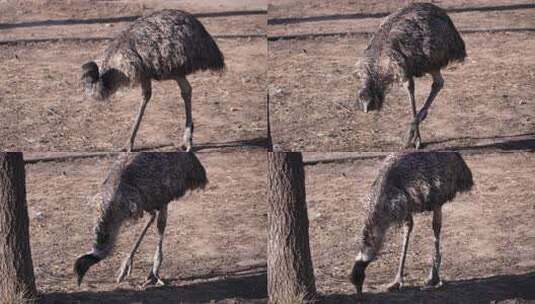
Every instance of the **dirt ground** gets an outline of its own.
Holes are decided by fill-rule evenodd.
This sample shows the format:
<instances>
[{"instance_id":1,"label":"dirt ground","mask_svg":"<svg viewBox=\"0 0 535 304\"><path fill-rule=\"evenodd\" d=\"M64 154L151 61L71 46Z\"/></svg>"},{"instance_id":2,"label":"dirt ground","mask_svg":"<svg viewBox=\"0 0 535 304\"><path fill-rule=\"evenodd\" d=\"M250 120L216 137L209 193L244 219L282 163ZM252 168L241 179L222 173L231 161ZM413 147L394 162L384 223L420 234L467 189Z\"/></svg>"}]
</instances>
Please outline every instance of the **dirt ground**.
<instances>
[{"instance_id":1,"label":"dirt ground","mask_svg":"<svg viewBox=\"0 0 535 304\"><path fill-rule=\"evenodd\" d=\"M431 254L433 250L433 237L430 214L417 215L409 246L405 272L406 289L395 293L385 292L386 285L393 280L399 261L401 242L401 229L390 229L385 242L385 246L377 260L368 267L365 286L366 303L535 303L535 232L533 223L535 195L532 187L535 174L535 153L497 153L464 156L473 173L475 185L471 192L460 195L444 207L443 212L441 277L446 282L443 288L430 291L419 291L429 272ZM317 286L327 303L354 303L354 289L348 278L358 248L357 241L365 216L361 207L383 159L364 159L350 162L310 165L305 167L308 210L310 222L310 241ZM305 160L310 159L311 154L304 154Z\"/></svg>"},{"instance_id":2,"label":"dirt ground","mask_svg":"<svg viewBox=\"0 0 535 304\"><path fill-rule=\"evenodd\" d=\"M93 267L87 274L81 287L77 288L72 269L76 257L90 250L96 209L92 199L99 189L114 158L95 158L62 162L49 162L26 165L28 205L31 225L30 229L32 253L38 289L45 295L42 303L237 303L266 303L266 241L267 210L265 204L265 154L261 152L243 152L239 153L199 153L198 156L206 169L209 183L205 190L194 192L170 204L168 222L164 242L164 258L161 270L162 279L169 285L165 287L144 289L140 288L151 266L157 238L154 226L150 229L134 260L134 268L130 277L120 285L115 283L116 273L121 263L145 224L148 216L123 228L115 251L112 256ZM31 153L24 156L31 158Z\"/></svg>"},{"instance_id":3,"label":"dirt ground","mask_svg":"<svg viewBox=\"0 0 535 304\"><path fill-rule=\"evenodd\" d=\"M184 10L194 13L199 13L223 11L266 10L267 6L266 0L219 0L215 1L207 0L183 0L179 1L161 0L98 0L94 1L82 0L44 0L38 1L26 0L20 1L8 0L0 2L0 7L4 13L0 17L1 23L8 23L12 22L46 20L51 19L90 18L112 17L132 15L140 15L163 9L172 8Z\"/></svg>"},{"instance_id":4,"label":"dirt ground","mask_svg":"<svg viewBox=\"0 0 535 304\"><path fill-rule=\"evenodd\" d=\"M268 45L269 67L268 76L273 143L281 150L324 151L380 151L399 150L402 146L411 120L410 105L406 92L398 85L394 85L387 96L382 112L361 113L355 106L355 98L360 82L353 73L369 38L366 34L305 39L270 41ZM535 145L534 103L535 77L530 67L535 63L535 57L532 51L535 36L531 31L520 32L478 33L462 34L466 44L468 56L464 64L452 65L443 71L445 83L421 128L422 140L430 148L463 148L486 145L496 142L514 142L522 138L525 148L533 149ZM531 17L535 9L524 9L511 11L450 13L458 29L505 28L534 28L535 22ZM373 31L380 21L380 17L350 20L336 20L269 26L269 35L357 31ZM392 5L400 6L399 2L387 1L381 5L356 5L344 11L347 1L333 1L324 7L319 3L317 10L309 9L307 5L288 8L286 16L302 15L294 12L306 11L305 16L328 14L336 10L340 13L389 11ZM416 79L416 102L421 106L430 89L430 76ZM472 7L486 4L480 1L472 3L440 2L445 7ZM486 5L498 5L496 1L489 1Z\"/></svg>"},{"instance_id":5,"label":"dirt ground","mask_svg":"<svg viewBox=\"0 0 535 304\"><path fill-rule=\"evenodd\" d=\"M0 115L3 119L0 128L0 150L46 151L106 151L122 149L127 141L141 98L140 88L126 89L119 92L108 102L95 102L83 96L79 79L81 63L101 57L109 41L94 40L84 41L65 40L36 43L21 43L2 45L3 50L0 55L0 82L5 84L0 92ZM231 148L263 148L266 140L266 116L265 93L267 44L264 37L236 39L216 39L226 59L227 71L221 76L206 72L194 74L188 77L193 88L193 117L195 124L194 142L201 147L225 145ZM88 1L61 2L57 1L25 3L24 7L14 1L0 3L0 10L19 12L11 14L2 14L5 23L51 20L97 18L95 24L53 25L8 28L0 30L0 40L64 38L91 38L112 37L127 26L128 22L110 23L106 21L98 22L98 18L127 16L145 14L166 7L181 8L196 12L263 9L259 1L241 1L242 5L221 6L228 1L218 4L201 1L196 8L194 1L188 1L183 5L166 1L103 1L95 3ZM184 108L177 84L171 81L153 82L153 96L145 113L136 141L136 147L166 145L180 146L185 120ZM257 35L265 32L266 15L255 15L206 18L200 18L212 34L242 34Z\"/></svg>"},{"instance_id":6,"label":"dirt ground","mask_svg":"<svg viewBox=\"0 0 535 304\"><path fill-rule=\"evenodd\" d=\"M378 13L391 12L410 3L417 2L430 2L445 8L456 8L479 7L509 5L526 4L533 4L531 0L469 0L434 0L430 1L420 0L386 0L382 1L368 0L337 0L333 1L311 0L270 0L268 7L269 18L279 18L298 17L341 14L362 13Z\"/></svg>"}]
</instances>

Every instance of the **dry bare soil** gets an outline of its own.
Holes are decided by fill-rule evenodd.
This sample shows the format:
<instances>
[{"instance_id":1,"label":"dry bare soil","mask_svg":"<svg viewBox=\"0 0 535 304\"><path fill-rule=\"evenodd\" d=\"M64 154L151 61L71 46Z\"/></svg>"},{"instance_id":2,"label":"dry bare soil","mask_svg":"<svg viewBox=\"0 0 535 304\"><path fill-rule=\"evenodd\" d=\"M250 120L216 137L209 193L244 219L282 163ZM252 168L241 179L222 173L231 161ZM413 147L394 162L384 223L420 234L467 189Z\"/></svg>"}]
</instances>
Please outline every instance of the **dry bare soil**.
<instances>
[{"instance_id":1,"label":"dry bare soil","mask_svg":"<svg viewBox=\"0 0 535 304\"><path fill-rule=\"evenodd\" d=\"M125 145L141 100L140 87L120 91L108 102L95 102L83 96L80 81L81 64L90 60L100 60L109 41L97 38L113 37L128 26L129 22L113 22L106 18L144 15L163 8L179 8L198 13L207 12L262 9L258 1L241 1L242 5L204 1L188 1L183 4L167 1L55 1L18 3L10 1L0 4L2 23L15 26L0 29L0 41L45 39L38 43L12 43L2 46L0 57L0 105L0 150L46 151L118 151ZM188 77L193 88L193 117L195 125L194 140L198 146L206 147L226 145L230 148L264 148L267 134L265 91L267 44L264 37L236 39L215 38L225 56L227 69L221 76L207 72L197 73ZM136 147L169 145L179 147L185 122L184 108L177 84L173 81L155 82L153 84L153 96L147 108L136 141ZM266 15L257 15L201 18L208 31L215 36L225 34L264 34ZM77 21L91 19L94 23L65 25L49 24L29 27L30 22L65 19Z\"/></svg>"},{"instance_id":2,"label":"dry bare soil","mask_svg":"<svg viewBox=\"0 0 535 304\"><path fill-rule=\"evenodd\" d=\"M265 191L265 154L261 152L244 152L240 153L197 153L207 172L209 183L204 191L195 191L176 201L170 202L168 222L163 246L164 258L160 274L169 286L144 289L140 287L149 272L157 242L156 227L150 228L134 259L134 268L129 278L119 285L115 283L117 271L149 217L123 227L116 249L109 258L94 266L87 274L81 287L77 287L72 267L76 257L90 250L93 238L92 229L97 212L92 198L98 191L114 158L95 158L62 162L43 162L26 165L28 202L32 253L38 289L43 295L43 303L57 304L78 303L142 303L146 304L181 303L265 303L267 295L266 260L266 231L267 219L264 195Z\"/></svg>"},{"instance_id":3,"label":"dry bare soil","mask_svg":"<svg viewBox=\"0 0 535 304\"><path fill-rule=\"evenodd\" d=\"M356 93L359 88L359 79L353 74L367 44L369 35L353 35L269 41L268 48L270 108L273 141L281 150L328 151L387 151L401 149L412 117L407 93L396 84L387 95L382 112L363 113L356 108ZM533 15L535 8L518 10L450 13L451 17L458 29L520 28L529 30L514 32L476 33L463 33L468 56L464 64L452 65L443 71L445 85L433 104L427 117L421 127L422 140L429 148L467 148L503 142L525 149L535 149L535 125L533 119L535 112L535 75L531 67L535 64L535 55L532 51L535 40ZM340 14L388 12L400 7L403 3L396 1L367 2L342 0L325 2L312 1L307 4L282 1L282 9L278 9L277 0L270 7L270 17L295 17ZM363 18L296 23L283 25L269 25L269 36L356 31L374 32L382 18ZM442 1L436 4L446 7L482 7L518 3L493 1ZM430 76L416 79L416 102L421 106L429 93L431 84ZM285 16L276 12L286 11Z\"/></svg>"},{"instance_id":4,"label":"dry bare soil","mask_svg":"<svg viewBox=\"0 0 535 304\"><path fill-rule=\"evenodd\" d=\"M442 257L441 276L446 285L439 289L427 291L419 290L428 275L433 249L433 236L430 213L417 215L409 246L405 272L405 289L399 292L388 293L385 286L393 280L398 266L401 247L401 229L392 228L387 235L384 248L376 261L368 266L365 288L366 303L535 303L535 233L533 221L535 217L533 184L535 173L535 153L499 153L471 155L464 157L472 171L475 185L471 192L458 195L454 201L446 204L443 209L443 224L441 237ZM339 163L322 163L305 167L307 199L310 222L310 241L317 286L327 303L355 303L353 286L348 279L354 259L358 251L357 240L366 216L361 207L383 160L372 158ZM305 160L315 155L305 154Z\"/></svg>"}]
</instances>

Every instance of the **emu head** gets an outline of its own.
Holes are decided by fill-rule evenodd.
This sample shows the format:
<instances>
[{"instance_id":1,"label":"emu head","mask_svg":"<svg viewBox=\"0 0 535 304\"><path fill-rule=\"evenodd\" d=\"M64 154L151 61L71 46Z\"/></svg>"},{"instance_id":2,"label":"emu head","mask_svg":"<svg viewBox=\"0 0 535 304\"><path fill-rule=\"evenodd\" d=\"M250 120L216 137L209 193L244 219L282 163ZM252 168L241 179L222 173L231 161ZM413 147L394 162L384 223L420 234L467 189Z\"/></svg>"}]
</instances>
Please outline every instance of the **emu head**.
<instances>
[{"instance_id":1,"label":"emu head","mask_svg":"<svg viewBox=\"0 0 535 304\"><path fill-rule=\"evenodd\" d=\"M82 65L82 76L81 78L84 89L86 95L91 96L92 96L97 83L99 79L99 73L98 66L93 60Z\"/></svg>"},{"instance_id":2,"label":"emu head","mask_svg":"<svg viewBox=\"0 0 535 304\"><path fill-rule=\"evenodd\" d=\"M381 110L384 99L384 91L382 87L378 83L375 79L369 78L364 81L363 87L358 91L357 98L358 107L364 112L376 110Z\"/></svg>"},{"instance_id":3,"label":"emu head","mask_svg":"<svg viewBox=\"0 0 535 304\"><path fill-rule=\"evenodd\" d=\"M112 94L116 92L119 87L128 83L128 78L123 73L116 69L109 69L100 74L98 65L93 60L82 65L82 76L81 78L85 94L96 100L100 101L108 99Z\"/></svg>"},{"instance_id":4,"label":"emu head","mask_svg":"<svg viewBox=\"0 0 535 304\"><path fill-rule=\"evenodd\" d=\"M368 261L356 260L352 269L350 280L351 278L351 283L355 286L357 293L357 297L362 297L362 289L365 278L365 272L366 268L369 264L372 261Z\"/></svg>"},{"instance_id":5,"label":"emu head","mask_svg":"<svg viewBox=\"0 0 535 304\"><path fill-rule=\"evenodd\" d=\"M76 261L74 265L74 271L77 276L77 282L78 286L80 286L82 282L83 278L90 267L97 263L101 261L101 258L91 253L90 253L79 257Z\"/></svg>"},{"instance_id":6,"label":"emu head","mask_svg":"<svg viewBox=\"0 0 535 304\"><path fill-rule=\"evenodd\" d=\"M357 256L352 270L350 279L352 283L355 287L357 292L357 297L362 298L362 289L365 278L365 271L367 267L370 263L376 259L377 252L381 245L384 233L377 231L374 232L373 225L371 228L366 225L363 230L359 254Z\"/></svg>"}]
</instances>

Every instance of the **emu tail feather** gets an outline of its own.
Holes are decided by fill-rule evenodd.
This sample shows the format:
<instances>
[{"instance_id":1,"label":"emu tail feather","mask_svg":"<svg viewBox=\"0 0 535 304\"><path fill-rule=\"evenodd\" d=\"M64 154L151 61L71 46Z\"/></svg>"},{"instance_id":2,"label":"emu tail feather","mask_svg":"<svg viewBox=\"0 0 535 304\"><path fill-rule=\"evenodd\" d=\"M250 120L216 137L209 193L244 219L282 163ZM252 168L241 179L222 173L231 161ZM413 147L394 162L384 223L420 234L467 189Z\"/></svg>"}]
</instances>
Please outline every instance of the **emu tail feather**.
<instances>
[{"instance_id":1,"label":"emu tail feather","mask_svg":"<svg viewBox=\"0 0 535 304\"><path fill-rule=\"evenodd\" d=\"M211 42L208 46L207 53L208 51L209 56L207 65L209 70L216 71L224 71L226 67L224 60L224 56L217 45L214 40L210 37Z\"/></svg>"},{"instance_id":2,"label":"emu tail feather","mask_svg":"<svg viewBox=\"0 0 535 304\"><path fill-rule=\"evenodd\" d=\"M450 44L450 48L449 52L450 56L450 61L452 61L463 62L467 55L466 53L465 44L462 38L453 23L449 17L448 18L448 23L452 30L452 43Z\"/></svg>"},{"instance_id":3,"label":"emu tail feather","mask_svg":"<svg viewBox=\"0 0 535 304\"><path fill-rule=\"evenodd\" d=\"M459 174L458 172L457 187L460 192L465 192L471 190L471 189L474 185L472 172L466 163L458 153L458 156L461 160Z\"/></svg>"},{"instance_id":4,"label":"emu tail feather","mask_svg":"<svg viewBox=\"0 0 535 304\"><path fill-rule=\"evenodd\" d=\"M206 30L202 24L197 19L193 19L195 27L198 31L197 35L188 37L186 44L190 48L184 66L186 74L189 74L199 70L207 70L223 72L225 69L225 65L224 56L211 35Z\"/></svg>"}]
</instances>

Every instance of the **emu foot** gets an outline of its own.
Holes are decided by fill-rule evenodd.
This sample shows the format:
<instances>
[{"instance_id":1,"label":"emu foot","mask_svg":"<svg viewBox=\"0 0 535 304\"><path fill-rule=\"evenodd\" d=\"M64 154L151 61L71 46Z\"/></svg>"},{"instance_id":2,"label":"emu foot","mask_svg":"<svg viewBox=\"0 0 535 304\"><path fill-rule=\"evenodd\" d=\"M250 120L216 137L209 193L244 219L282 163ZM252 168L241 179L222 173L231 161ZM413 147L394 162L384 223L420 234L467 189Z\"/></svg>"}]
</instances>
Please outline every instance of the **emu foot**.
<instances>
[{"instance_id":1,"label":"emu foot","mask_svg":"<svg viewBox=\"0 0 535 304\"><path fill-rule=\"evenodd\" d=\"M143 287L156 286L164 286L166 285L164 281L157 275L156 275L151 271L149 275L143 284Z\"/></svg>"},{"instance_id":2,"label":"emu foot","mask_svg":"<svg viewBox=\"0 0 535 304\"><path fill-rule=\"evenodd\" d=\"M409 148L413 148L416 135L417 125L415 122L412 122L406 136L405 144L405 148L407 149Z\"/></svg>"},{"instance_id":3,"label":"emu foot","mask_svg":"<svg viewBox=\"0 0 535 304\"><path fill-rule=\"evenodd\" d=\"M421 141L419 137L414 141L415 142L411 141L406 143L404 147L406 149L415 149L417 150L422 148Z\"/></svg>"},{"instance_id":4,"label":"emu foot","mask_svg":"<svg viewBox=\"0 0 535 304\"><path fill-rule=\"evenodd\" d=\"M128 142L123 148L122 148L120 152L133 152L134 150L134 144L129 141Z\"/></svg>"},{"instance_id":5,"label":"emu foot","mask_svg":"<svg viewBox=\"0 0 535 304\"><path fill-rule=\"evenodd\" d=\"M190 152L192 149L192 140L191 138L187 138L185 137L181 146L180 147L181 150L186 152Z\"/></svg>"},{"instance_id":6,"label":"emu foot","mask_svg":"<svg viewBox=\"0 0 535 304\"><path fill-rule=\"evenodd\" d=\"M443 287L443 282L438 277L434 277L427 280L425 284L422 288L422 290L427 290L431 289L440 288L442 285Z\"/></svg>"},{"instance_id":7,"label":"emu foot","mask_svg":"<svg viewBox=\"0 0 535 304\"><path fill-rule=\"evenodd\" d=\"M421 139L419 135L418 135L415 140L414 143L414 148L416 149L420 149L422 147L421 143Z\"/></svg>"},{"instance_id":8,"label":"emu foot","mask_svg":"<svg viewBox=\"0 0 535 304\"><path fill-rule=\"evenodd\" d=\"M184 152L190 152L192 149L191 142L188 146L188 144L183 144L180 146L180 150Z\"/></svg>"},{"instance_id":9,"label":"emu foot","mask_svg":"<svg viewBox=\"0 0 535 304\"><path fill-rule=\"evenodd\" d=\"M397 291L401 290L403 286L403 282L397 280L387 286L387 291L391 292L396 291Z\"/></svg>"},{"instance_id":10,"label":"emu foot","mask_svg":"<svg viewBox=\"0 0 535 304\"><path fill-rule=\"evenodd\" d=\"M133 261L131 258L127 258L123 263L120 269L119 274L117 278L117 283L121 283L127 276L129 276L133 267Z\"/></svg>"},{"instance_id":11,"label":"emu foot","mask_svg":"<svg viewBox=\"0 0 535 304\"><path fill-rule=\"evenodd\" d=\"M406 138L406 143L404 148L407 149L415 148L416 149L420 149L421 147L421 141L418 124L414 122L412 122Z\"/></svg>"},{"instance_id":12,"label":"emu foot","mask_svg":"<svg viewBox=\"0 0 535 304\"><path fill-rule=\"evenodd\" d=\"M186 128L184 132L183 137L181 148L182 151L184 151L188 152L192 150L193 143L192 145L193 139L193 125L190 126L186 125Z\"/></svg>"},{"instance_id":13,"label":"emu foot","mask_svg":"<svg viewBox=\"0 0 535 304\"><path fill-rule=\"evenodd\" d=\"M355 294L353 297L355 301L355 303L364 303L366 299L366 296L363 294Z\"/></svg>"}]
</instances>

